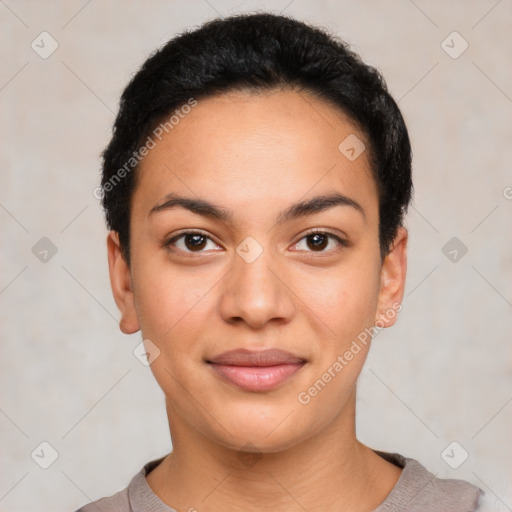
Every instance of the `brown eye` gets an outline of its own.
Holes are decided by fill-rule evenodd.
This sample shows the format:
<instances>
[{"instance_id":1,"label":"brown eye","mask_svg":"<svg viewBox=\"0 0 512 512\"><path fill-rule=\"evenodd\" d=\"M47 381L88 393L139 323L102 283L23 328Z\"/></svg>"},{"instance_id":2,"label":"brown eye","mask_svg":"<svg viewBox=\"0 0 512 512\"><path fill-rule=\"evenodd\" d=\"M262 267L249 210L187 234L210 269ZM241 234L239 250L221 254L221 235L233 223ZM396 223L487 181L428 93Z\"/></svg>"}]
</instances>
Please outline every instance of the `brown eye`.
<instances>
[{"instance_id":1,"label":"brown eye","mask_svg":"<svg viewBox=\"0 0 512 512\"><path fill-rule=\"evenodd\" d=\"M335 250L348 245L343 239L333 233L322 231L319 231L307 234L295 245L299 251L314 252L320 253L323 252L330 252L330 250ZM325 250L331 243L331 241L334 241L334 246L330 249Z\"/></svg>"},{"instance_id":2,"label":"brown eye","mask_svg":"<svg viewBox=\"0 0 512 512\"><path fill-rule=\"evenodd\" d=\"M202 235L198 234L186 234L184 237L184 243L187 248L193 251L203 249L206 244L206 237Z\"/></svg>"},{"instance_id":3,"label":"brown eye","mask_svg":"<svg viewBox=\"0 0 512 512\"><path fill-rule=\"evenodd\" d=\"M184 232L179 235L174 237L164 244L166 247L170 247L177 250L173 252L196 253L204 252L205 248L208 249L208 243L212 243L210 249L215 249L219 247L212 239L205 234L198 232L188 231L190 232Z\"/></svg>"},{"instance_id":4,"label":"brown eye","mask_svg":"<svg viewBox=\"0 0 512 512\"><path fill-rule=\"evenodd\" d=\"M322 251L328 244L329 238L326 234L318 233L306 236L308 240L308 247L315 251Z\"/></svg>"}]
</instances>

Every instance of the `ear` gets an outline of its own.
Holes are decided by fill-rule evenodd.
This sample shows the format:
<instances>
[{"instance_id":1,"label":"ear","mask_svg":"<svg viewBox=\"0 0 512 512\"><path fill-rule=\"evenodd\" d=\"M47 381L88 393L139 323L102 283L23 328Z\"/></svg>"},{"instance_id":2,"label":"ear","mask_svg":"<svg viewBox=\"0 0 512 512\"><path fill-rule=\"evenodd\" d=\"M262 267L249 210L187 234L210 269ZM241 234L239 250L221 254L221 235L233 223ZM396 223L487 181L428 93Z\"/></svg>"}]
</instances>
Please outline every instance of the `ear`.
<instances>
[{"instance_id":1,"label":"ear","mask_svg":"<svg viewBox=\"0 0 512 512\"><path fill-rule=\"evenodd\" d=\"M376 325L380 327L390 327L395 323L397 314L402 308L402 302L404 291L407 266L407 250L408 232L404 227L399 227L396 235L390 250L384 259L381 269L379 298L376 316Z\"/></svg>"},{"instance_id":2,"label":"ear","mask_svg":"<svg viewBox=\"0 0 512 512\"><path fill-rule=\"evenodd\" d=\"M110 281L113 294L116 304L121 313L121 319L119 323L120 330L126 334L131 334L136 332L140 329L136 312L130 272L130 270L122 254L120 246L118 233L115 231L110 231L107 237L107 246Z\"/></svg>"}]
</instances>

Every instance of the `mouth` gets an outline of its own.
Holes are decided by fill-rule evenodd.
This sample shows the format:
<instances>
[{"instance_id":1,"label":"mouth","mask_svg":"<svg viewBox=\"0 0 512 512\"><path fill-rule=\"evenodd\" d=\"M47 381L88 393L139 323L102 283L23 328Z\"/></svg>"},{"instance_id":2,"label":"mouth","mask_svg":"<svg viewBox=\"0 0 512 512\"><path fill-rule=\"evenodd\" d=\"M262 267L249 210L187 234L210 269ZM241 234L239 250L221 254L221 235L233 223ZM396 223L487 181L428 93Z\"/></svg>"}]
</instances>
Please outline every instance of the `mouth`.
<instances>
[{"instance_id":1,"label":"mouth","mask_svg":"<svg viewBox=\"0 0 512 512\"><path fill-rule=\"evenodd\" d=\"M276 349L272 349L256 352L243 349L226 352L206 361L211 367L215 374L224 381L246 391L257 392L269 391L277 387L293 376L305 365L307 361L288 352Z\"/></svg>"}]
</instances>

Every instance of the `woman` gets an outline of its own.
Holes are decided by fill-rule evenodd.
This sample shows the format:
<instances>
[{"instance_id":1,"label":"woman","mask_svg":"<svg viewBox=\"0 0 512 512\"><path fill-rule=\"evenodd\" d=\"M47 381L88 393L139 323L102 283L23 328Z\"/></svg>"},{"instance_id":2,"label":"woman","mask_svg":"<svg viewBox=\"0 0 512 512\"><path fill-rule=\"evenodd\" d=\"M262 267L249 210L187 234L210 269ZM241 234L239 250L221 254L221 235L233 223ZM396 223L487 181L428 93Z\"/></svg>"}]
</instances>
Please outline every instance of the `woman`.
<instances>
[{"instance_id":1,"label":"woman","mask_svg":"<svg viewBox=\"0 0 512 512\"><path fill-rule=\"evenodd\" d=\"M285 16L254 14L214 20L191 32L175 37L148 59L124 91L112 139L103 154L102 198L110 231L107 239L111 287L121 313L120 328L127 335L142 330L144 355L165 395L173 452L146 464L125 489L79 510L226 511L237 510L452 511L475 511L482 490L465 481L438 479L414 459L372 449L358 441L355 432L356 384L375 333L394 324L401 307L406 273L407 232L402 223L412 193L410 144L404 121L379 72L362 62L345 44L325 32Z\"/></svg>"}]
</instances>

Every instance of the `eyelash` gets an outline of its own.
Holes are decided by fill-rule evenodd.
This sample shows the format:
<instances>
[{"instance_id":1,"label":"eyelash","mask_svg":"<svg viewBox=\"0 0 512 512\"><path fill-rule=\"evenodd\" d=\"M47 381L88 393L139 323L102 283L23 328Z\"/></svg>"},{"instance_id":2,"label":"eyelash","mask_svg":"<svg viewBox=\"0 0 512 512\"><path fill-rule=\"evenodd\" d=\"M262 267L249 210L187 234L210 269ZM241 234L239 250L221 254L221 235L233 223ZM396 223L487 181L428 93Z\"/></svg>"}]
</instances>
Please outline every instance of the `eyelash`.
<instances>
[{"instance_id":1,"label":"eyelash","mask_svg":"<svg viewBox=\"0 0 512 512\"><path fill-rule=\"evenodd\" d=\"M345 247L349 246L349 243L333 232L328 229L322 228L316 228L304 234L294 245L296 245L306 237L316 234L324 234L337 241L341 247ZM187 235L201 235L215 243L217 243L206 233L199 230L189 229L191 230L184 231L164 242L163 246L170 248L178 240ZM195 257L194 254L199 254L205 251L183 251L178 249L179 252L184 252L189 257ZM332 251L318 251L318 254L323 254L333 252ZM317 251L305 251L314 254Z\"/></svg>"}]
</instances>

